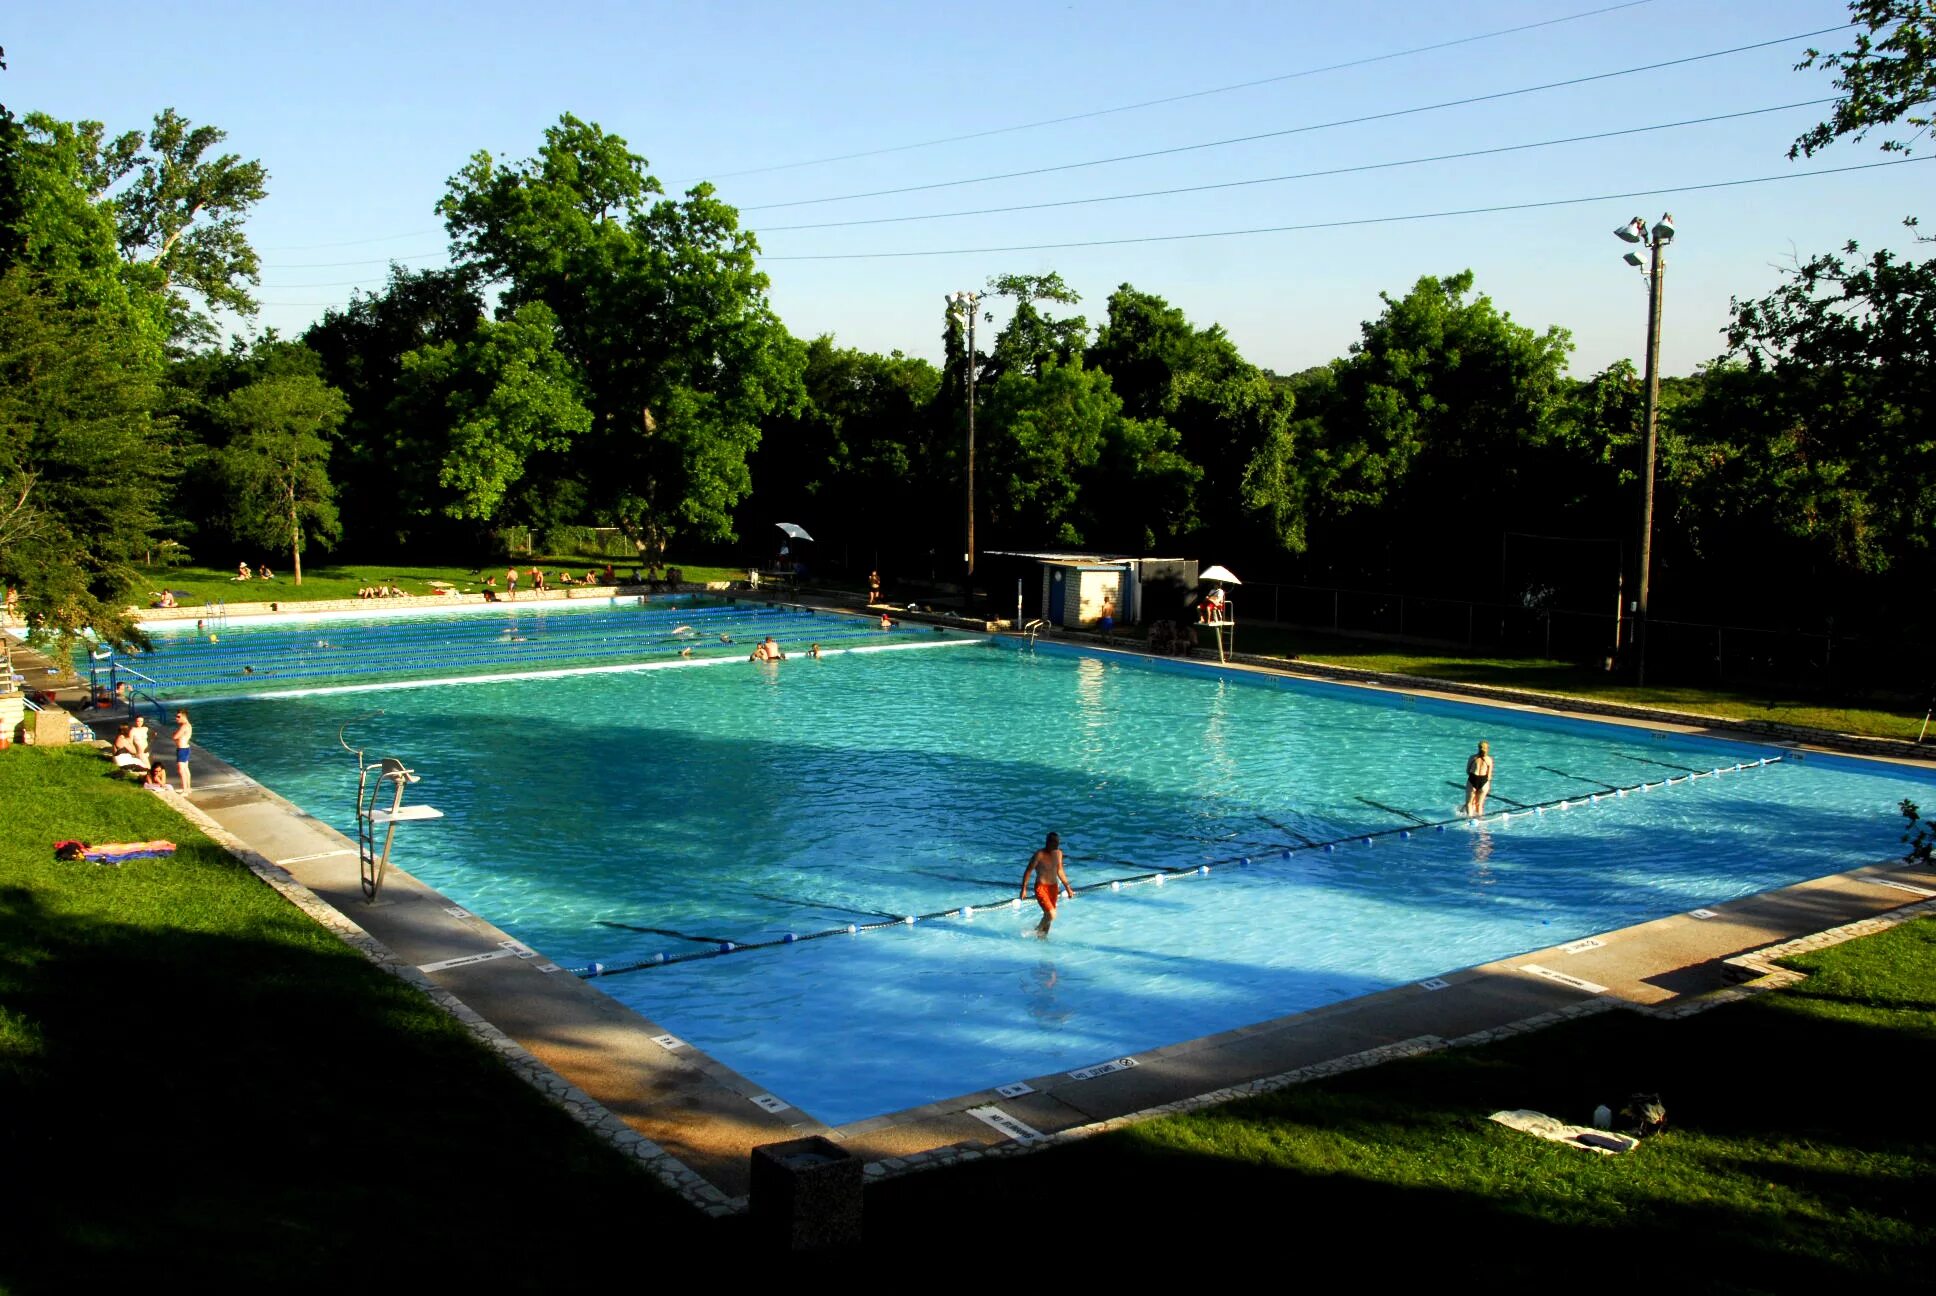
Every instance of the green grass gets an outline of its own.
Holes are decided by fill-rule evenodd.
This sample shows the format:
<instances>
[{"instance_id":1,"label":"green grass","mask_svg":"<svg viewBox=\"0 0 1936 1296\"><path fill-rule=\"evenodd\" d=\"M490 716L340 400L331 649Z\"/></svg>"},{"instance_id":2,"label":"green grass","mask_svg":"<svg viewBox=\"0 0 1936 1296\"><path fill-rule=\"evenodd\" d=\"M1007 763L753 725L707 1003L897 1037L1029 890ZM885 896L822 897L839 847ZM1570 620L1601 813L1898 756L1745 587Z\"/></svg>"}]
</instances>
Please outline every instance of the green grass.
<instances>
[{"instance_id":1,"label":"green grass","mask_svg":"<svg viewBox=\"0 0 1936 1296\"><path fill-rule=\"evenodd\" d=\"M482 581L494 575L501 585L508 562L487 564L483 567L422 565L334 564L305 564L303 584L297 587L290 572L278 566L271 581L235 581L235 568L220 569L192 566L141 568L142 584L136 592L142 606L150 605L154 591L173 589L182 605L197 605L211 601L292 603L352 598L365 586L393 584L411 596L434 593L430 580L449 582L468 594L483 589ZM542 567L553 586L561 570L582 577L588 569L602 574L608 560L619 577L629 574L633 564L583 555L520 559L520 588L528 588L528 570L533 566ZM744 579L746 570L675 563L689 582Z\"/></svg>"},{"instance_id":2,"label":"green grass","mask_svg":"<svg viewBox=\"0 0 1936 1296\"><path fill-rule=\"evenodd\" d=\"M1514 688L1672 709L1728 719L1763 721L1842 733L1915 740L1922 724L1923 710L1904 699L1859 699L1860 704L1840 706L1786 695L1785 691L1648 685L1640 688L1575 663L1535 658L1498 658L1441 653L1395 652L1389 642L1360 640L1317 633L1260 627L1241 629L1241 649L1247 653L1296 657L1303 661L1458 682Z\"/></svg>"},{"instance_id":3,"label":"green grass","mask_svg":"<svg viewBox=\"0 0 1936 1296\"><path fill-rule=\"evenodd\" d=\"M1918 1113L1936 1058L1936 922L1925 920L1795 961L1815 975L1802 986L1672 1023L1617 1012L1477 1049L1448 1051L1140 1126L1041 1155L888 1182L870 1196L868 1226L873 1237L926 1236L984 1201L1053 1221L1044 1249L1128 1254L1151 1232L1176 1249L1212 1256L1259 1251L1286 1270L1354 1273L1375 1288L1427 1271L1468 1272L1504 1289L1628 1283L1723 1292L1911 1288L1931 1281L1936 1139ZM1494 1109L1529 1107L1581 1123L1599 1102L1617 1108L1631 1092L1659 1092L1669 1112L1670 1130L1626 1157L1603 1157L1535 1140L1485 1120Z\"/></svg>"},{"instance_id":4,"label":"green grass","mask_svg":"<svg viewBox=\"0 0 1936 1296\"><path fill-rule=\"evenodd\" d=\"M273 892L151 794L114 780L91 750L15 748L0 754L0 1158L12 1203L0 1216L0 1290L78 1290L150 1282L180 1272L204 1290L370 1281L370 1261L440 1265L446 1289L460 1279L521 1287L590 1281L606 1274L612 1248L683 1251L713 1236L706 1220L544 1101L420 993L376 969ZM169 837L182 847L175 857L108 867L54 861L50 843L69 836L97 842Z\"/></svg>"}]
</instances>

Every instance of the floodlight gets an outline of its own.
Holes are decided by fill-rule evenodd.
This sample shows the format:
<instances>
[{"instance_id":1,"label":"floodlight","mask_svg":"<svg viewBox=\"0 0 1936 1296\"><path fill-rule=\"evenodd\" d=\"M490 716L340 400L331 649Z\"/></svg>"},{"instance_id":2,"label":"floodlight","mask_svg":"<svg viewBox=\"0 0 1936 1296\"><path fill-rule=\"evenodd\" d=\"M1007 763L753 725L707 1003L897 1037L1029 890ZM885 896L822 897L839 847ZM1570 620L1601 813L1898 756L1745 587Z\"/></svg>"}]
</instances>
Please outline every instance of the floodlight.
<instances>
[{"instance_id":1,"label":"floodlight","mask_svg":"<svg viewBox=\"0 0 1936 1296\"><path fill-rule=\"evenodd\" d=\"M1664 214L1660 221L1653 226L1652 232L1655 242L1663 245L1671 242L1675 234L1675 228L1670 214Z\"/></svg>"},{"instance_id":2,"label":"floodlight","mask_svg":"<svg viewBox=\"0 0 1936 1296\"><path fill-rule=\"evenodd\" d=\"M1643 267L1643 259L1636 251L1630 251L1624 254L1623 260L1628 264L1637 267Z\"/></svg>"},{"instance_id":3,"label":"floodlight","mask_svg":"<svg viewBox=\"0 0 1936 1296\"><path fill-rule=\"evenodd\" d=\"M1631 243L1636 243L1644 241L1645 226L1641 217L1635 217L1629 222L1615 229L1614 234L1622 240Z\"/></svg>"}]
</instances>

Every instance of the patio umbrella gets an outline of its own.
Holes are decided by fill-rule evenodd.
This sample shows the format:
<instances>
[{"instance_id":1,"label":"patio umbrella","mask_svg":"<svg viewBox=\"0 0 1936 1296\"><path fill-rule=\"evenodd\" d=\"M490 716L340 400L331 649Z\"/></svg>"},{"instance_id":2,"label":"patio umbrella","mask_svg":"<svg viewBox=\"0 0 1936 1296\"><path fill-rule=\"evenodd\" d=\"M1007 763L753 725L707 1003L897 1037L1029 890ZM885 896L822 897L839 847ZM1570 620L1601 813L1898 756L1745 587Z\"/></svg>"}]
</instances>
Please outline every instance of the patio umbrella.
<instances>
[{"instance_id":1,"label":"patio umbrella","mask_svg":"<svg viewBox=\"0 0 1936 1296\"><path fill-rule=\"evenodd\" d=\"M789 538L810 541L814 539L802 526L787 522L782 522L775 525Z\"/></svg>"},{"instance_id":2,"label":"patio umbrella","mask_svg":"<svg viewBox=\"0 0 1936 1296\"><path fill-rule=\"evenodd\" d=\"M1220 565L1214 565L1201 571L1200 576L1200 581L1213 581L1237 585L1242 584L1241 580L1227 568Z\"/></svg>"}]
</instances>

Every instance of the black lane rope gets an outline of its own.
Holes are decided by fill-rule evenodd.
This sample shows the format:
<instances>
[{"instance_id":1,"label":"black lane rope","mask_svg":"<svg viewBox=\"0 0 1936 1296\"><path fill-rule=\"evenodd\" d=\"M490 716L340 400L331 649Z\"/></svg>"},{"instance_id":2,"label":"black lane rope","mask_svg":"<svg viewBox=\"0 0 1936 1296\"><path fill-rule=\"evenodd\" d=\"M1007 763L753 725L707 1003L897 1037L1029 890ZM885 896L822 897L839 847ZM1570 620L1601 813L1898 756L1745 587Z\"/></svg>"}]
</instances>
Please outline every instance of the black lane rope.
<instances>
[{"instance_id":1,"label":"black lane rope","mask_svg":"<svg viewBox=\"0 0 1936 1296\"><path fill-rule=\"evenodd\" d=\"M718 941L712 949L680 954L656 954L650 959L609 967L601 962L570 970L572 974L587 979L792 944L947 918L970 920L977 912L1021 908L1021 898L1011 897L993 906L959 905L929 912L805 933L789 932L778 938L752 942ZM1710 776L1768 766L1784 760L1778 755L1702 771L1692 770L1680 776L1614 788L1606 792L1550 800L1482 819L1507 819L1525 814L1542 814L1549 808L1566 808ZM1246 867L1255 862L1252 855L1242 855L1182 868L1156 868L1139 876L1104 880L1071 887L1071 893L1080 894L1144 884L1163 885L1170 877L1207 876L1216 868L1228 866ZM1408 840L1419 827L1443 832L1448 826L1467 820L1457 817L1418 824L1372 830L1306 846L1286 845L1278 849L1283 860L1305 850L1335 851L1338 846L1354 842L1370 846L1376 839L1393 836ZM983 879L960 879L977 885L1008 886ZM916 870L926 876L945 877L949 875Z\"/></svg>"},{"instance_id":2,"label":"black lane rope","mask_svg":"<svg viewBox=\"0 0 1936 1296\"><path fill-rule=\"evenodd\" d=\"M1524 803L1498 793L1488 791L1487 796L1492 799L1498 800L1516 808L1526 808L1528 803ZM1448 780L1445 785L1458 790L1464 790L1469 785Z\"/></svg>"},{"instance_id":3,"label":"black lane rope","mask_svg":"<svg viewBox=\"0 0 1936 1296\"><path fill-rule=\"evenodd\" d=\"M675 930L635 925L611 920L596 920L596 925L642 933L659 935L686 941L705 944L716 944L724 943L721 938L683 933Z\"/></svg>"},{"instance_id":4,"label":"black lane rope","mask_svg":"<svg viewBox=\"0 0 1936 1296\"><path fill-rule=\"evenodd\" d=\"M755 891L749 893L755 897L804 909L816 909L841 912L876 918L888 918L897 920L902 916L883 911L857 907L799 897L786 896Z\"/></svg>"},{"instance_id":5,"label":"black lane rope","mask_svg":"<svg viewBox=\"0 0 1936 1296\"><path fill-rule=\"evenodd\" d=\"M1307 847L1318 845L1318 841L1267 816L1257 813L1254 817L1281 833L1300 842Z\"/></svg>"},{"instance_id":6,"label":"black lane rope","mask_svg":"<svg viewBox=\"0 0 1936 1296\"><path fill-rule=\"evenodd\" d=\"M1582 776L1548 766L1540 765L1536 768L1600 787L1608 791L1615 791L1617 785L1607 783L1603 781Z\"/></svg>"},{"instance_id":7,"label":"black lane rope","mask_svg":"<svg viewBox=\"0 0 1936 1296\"><path fill-rule=\"evenodd\" d=\"M1409 820L1416 824L1427 825L1430 821L1409 811L1387 805L1365 797L1360 796L1353 798L1360 802L1374 808Z\"/></svg>"}]
</instances>

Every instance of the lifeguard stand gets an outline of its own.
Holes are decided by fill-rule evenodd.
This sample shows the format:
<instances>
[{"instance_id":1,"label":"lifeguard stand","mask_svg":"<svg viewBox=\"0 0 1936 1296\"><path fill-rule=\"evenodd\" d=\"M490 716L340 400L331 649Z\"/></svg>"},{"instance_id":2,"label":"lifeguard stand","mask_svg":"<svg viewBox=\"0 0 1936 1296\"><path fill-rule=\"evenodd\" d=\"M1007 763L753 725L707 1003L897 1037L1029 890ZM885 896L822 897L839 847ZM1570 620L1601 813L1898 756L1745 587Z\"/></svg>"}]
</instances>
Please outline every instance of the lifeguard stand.
<instances>
[{"instance_id":1,"label":"lifeguard stand","mask_svg":"<svg viewBox=\"0 0 1936 1296\"><path fill-rule=\"evenodd\" d=\"M1212 629L1214 635L1220 663L1227 663L1228 656L1235 653L1234 638L1235 623L1234 603L1226 596L1223 585L1243 583L1229 569L1219 565L1214 565L1201 573L1201 579L1216 582L1213 592L1199 604L1199 626Z\"/></svg>"},{"instance_id":2,"label":"lifeguard stand","mask_svg":"<svg viewBox=\"0 0 1936 1296\"><path fill-rule=\"evenodd\" d=\"M426 805L403 805L405 786L422 781L396 757L385 757L374 763L365 762L363 749L349 748L343 734L348 722L339 731L339 744L357 757L359 778L356 811L361 888L367 900L374 903L385 878L397 823L434 820L444 817L443 812ZM388 809L377 806L385 782L393 785L392 801ZM384 828L381 851L376 849L376 829Z\"/></svg>"}]
</instances>

